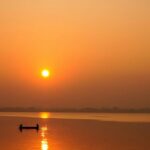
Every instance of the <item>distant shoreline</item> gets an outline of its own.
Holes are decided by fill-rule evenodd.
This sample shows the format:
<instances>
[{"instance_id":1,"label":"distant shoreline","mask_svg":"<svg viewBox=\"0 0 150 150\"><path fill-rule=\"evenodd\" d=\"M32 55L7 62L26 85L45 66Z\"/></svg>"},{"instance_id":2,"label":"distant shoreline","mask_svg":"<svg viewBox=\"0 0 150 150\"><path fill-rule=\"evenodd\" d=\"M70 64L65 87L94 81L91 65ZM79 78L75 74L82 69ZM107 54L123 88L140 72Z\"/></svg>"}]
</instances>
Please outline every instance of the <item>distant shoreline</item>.
<instances>
[{"instance_id":1,"label":"distant shoreline","mask_svg":"<svg viewBox=\"0 0 150 150\"><path fill-rule=\"evenodd\" d=\"M26 108L18 107L3 107L5 108L0 108L0 112L48 112L65 113L150 113L150 108L141 108L137 109L133 108L126 108L124 109L115 107L111 108L38 108L30 107Z\"/></svg>"}]
</instances>

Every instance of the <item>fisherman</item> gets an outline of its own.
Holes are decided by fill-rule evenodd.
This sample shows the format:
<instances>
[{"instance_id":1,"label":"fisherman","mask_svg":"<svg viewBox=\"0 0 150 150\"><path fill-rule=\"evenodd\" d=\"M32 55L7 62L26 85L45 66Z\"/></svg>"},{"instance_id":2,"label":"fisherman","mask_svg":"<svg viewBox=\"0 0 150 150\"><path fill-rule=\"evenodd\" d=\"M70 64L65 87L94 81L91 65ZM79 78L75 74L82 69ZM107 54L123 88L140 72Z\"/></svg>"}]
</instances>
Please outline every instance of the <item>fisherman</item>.
<instances>
[{"instance_id":1,"label":"fisherman","mask_svg":"<svg viewBox=\"0 0 150 150\"><path fill-rule=\"evenodd\" d=\"M20 124L19 129L22 133L23 126L24 125Z\"/></svg>"}]
</instances>

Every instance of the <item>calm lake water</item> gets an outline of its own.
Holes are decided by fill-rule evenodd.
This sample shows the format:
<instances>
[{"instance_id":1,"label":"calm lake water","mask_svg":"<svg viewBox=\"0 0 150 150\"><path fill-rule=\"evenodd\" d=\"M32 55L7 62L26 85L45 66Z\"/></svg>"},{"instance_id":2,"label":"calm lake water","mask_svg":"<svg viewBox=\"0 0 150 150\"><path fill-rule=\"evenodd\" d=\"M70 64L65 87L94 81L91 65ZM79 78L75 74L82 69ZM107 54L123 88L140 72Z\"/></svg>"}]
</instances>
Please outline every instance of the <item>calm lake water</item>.
<instances>
[{"instance_id":1,"label":"calm lake water","mask_svg":"<svg viewBox=\"0 0 150 150\"><path fill-rule=\"evenodd\" d=\"M150 150L150 114L113 114L105 113L107 114L99 113L46 113L43 112L39 113L0 113L0 150L63 150ZM40 125L40 129L38 132L35 130L24 130L21 133L18 128L20 124L29 125L36 125L37 123Z\"/></svg>"}]
</instances>

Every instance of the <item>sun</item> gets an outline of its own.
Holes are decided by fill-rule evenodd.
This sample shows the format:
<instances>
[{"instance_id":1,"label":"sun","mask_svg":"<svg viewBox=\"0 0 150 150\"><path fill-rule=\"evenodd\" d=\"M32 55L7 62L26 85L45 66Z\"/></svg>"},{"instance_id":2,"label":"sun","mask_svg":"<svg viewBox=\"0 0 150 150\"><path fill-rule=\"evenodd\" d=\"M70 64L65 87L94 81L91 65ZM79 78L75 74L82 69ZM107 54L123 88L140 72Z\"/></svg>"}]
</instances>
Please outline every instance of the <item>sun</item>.
<instances>
[{"instance_id":1,"label":"sun","mask_svg":"<svg viewBox=\"0 0 150 150\"><path fill-rule=\"evenodd\" d=\"M44 71L43 69L41 73L42 77L47 78L50 76L50 71L48 69L44 69Z\"/></svg>"}]
</instances>

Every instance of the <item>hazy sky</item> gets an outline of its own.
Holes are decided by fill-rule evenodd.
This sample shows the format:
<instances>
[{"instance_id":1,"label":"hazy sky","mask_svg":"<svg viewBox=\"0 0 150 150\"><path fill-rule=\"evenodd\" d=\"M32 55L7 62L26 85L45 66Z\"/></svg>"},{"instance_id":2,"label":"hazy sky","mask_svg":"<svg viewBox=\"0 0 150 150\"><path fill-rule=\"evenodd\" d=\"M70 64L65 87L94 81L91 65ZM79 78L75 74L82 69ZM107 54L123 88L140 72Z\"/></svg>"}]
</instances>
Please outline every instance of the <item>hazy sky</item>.
<instances>
[{"instance_id":1,"label":"hazy sky","mask_svg":"<svg viewBox=\"0 0 150 150\"><path fill-rule=\"evenodd\" d=\"M150 1L148 0L59 0L0 0L0 106L32 106L55 107L106 107L118 106L121 107L145 107L150 106ZM51 72L51 79L43 79L40 75L42 68L49 68Z\"/></svg>"}]
</instances>

